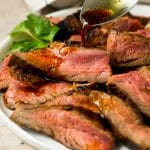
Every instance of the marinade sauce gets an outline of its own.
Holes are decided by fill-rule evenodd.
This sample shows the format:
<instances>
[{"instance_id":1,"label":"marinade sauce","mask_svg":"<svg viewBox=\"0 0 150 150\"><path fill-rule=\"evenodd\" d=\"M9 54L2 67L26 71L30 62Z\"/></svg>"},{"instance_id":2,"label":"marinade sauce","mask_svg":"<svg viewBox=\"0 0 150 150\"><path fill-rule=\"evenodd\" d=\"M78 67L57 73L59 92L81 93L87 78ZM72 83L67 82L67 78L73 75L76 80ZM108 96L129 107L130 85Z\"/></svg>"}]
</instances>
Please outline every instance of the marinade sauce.
<instances>
[{"instance_id":1,"label":"marinade sauce","mask_svg":"<svg viewBox=\"0 0 150 150\"><path fill-rule=\"evenodd\" d=\"M88 31L93 29L94 28L96 24L102 23L107 21L111 18L112 14L112 11L111 10L103 9L94 9L86 11L82 14L82 16L84 19L86 23L87 24L83 25L82 32L81 31L82 42L83 46L86 46L87 38L87 33Z\"/></svg>"},{"instance_id":2,"label":"marinade sauce","mask_svg":"<svg viewBox=\"0 0 150 150\"><path fill-rule=\"evenodd\" d=\"M82 15L82 16L89 25L92 25L102 23L108 20L109 20L112 15L112 11L111 10L103 9L93 9L91 10L85 11Z\"/></svg>"}]
</instances>

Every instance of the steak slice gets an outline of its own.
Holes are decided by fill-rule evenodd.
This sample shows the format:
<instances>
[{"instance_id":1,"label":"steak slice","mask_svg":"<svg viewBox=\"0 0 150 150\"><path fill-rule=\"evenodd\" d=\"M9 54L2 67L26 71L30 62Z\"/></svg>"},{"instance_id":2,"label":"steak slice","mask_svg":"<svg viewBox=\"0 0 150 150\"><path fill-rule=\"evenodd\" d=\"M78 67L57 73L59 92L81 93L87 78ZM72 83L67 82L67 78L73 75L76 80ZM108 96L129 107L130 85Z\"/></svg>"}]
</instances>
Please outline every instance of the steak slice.
<instances>
[{"instance_id":1,"label":"steak slice","mask_svg":"<svg viewBox=\"0 0 150 150\"><path fill-rule=\"evenodd\" d=\"M127 17L128 16L131 18L139 20L142 24L143 25L145 26L149 21L150 23L150 17L141 16L137 16L130 14L132 13L127 13Z\"/></svg>"},{"instance_id":2,"label":"steak slice","mask_svg":"<svg viewBox=\"0 0 150 150\"><path fill-rule=\"evenodd\" d=\"M5 92L4 97L5 102L6 106L10 109L15 109L16 105L16 103L21 102L29 104L34 104L32 105L38 104L42 104L53 99L59 95L61 95L75 89L75 85L74 87L72 84L64 82L59 82L61 83L44 83L36 85L32 88L33 87L27 87L25 88L19 87L15 84L11 83L9 86L8 90Z\"/></svg>"},{"instance_id":3,"label":"steak slice","mask_svg":"<svg viewBox=\"0 0 150 150\"><path fill-rule=\"evenodd\" d=\"M145 29L143 30L138 30L136 33L143 36L147 38L150 38L150 29Z\"/></svg>"},{"instance_id":4,"label":"steak slice","mask_svg":"<svg viewBox=\"0 0 150 150\"><path fill-rule=\"evenodd\" d=\"M110 29L110 27L109 29L110 25L105 26L107 25L100 27L102 28L98 27L92 27L92 28L90 27L85 29L85 32L83 29L82 33L83 32L82 34L85 36L82 37L83 45L86 47L102 47L106 49L106 45L107 41L108 33Z\"/></svg>"},{"instance_id":5,"label":"steak slice","mask_svg":"<svg viewBox=\"0 0 150 150\"><path fill-rule=\"evenodd\" d=\"M55 42L55 40L58 41L63 41L69 39L71 35L76 34L80 34L82 27L80 20L80 11L77 12L72 14L68 16L58 23L57 24L58 27L60 27L60 29L56 35L54 39Z\"/></svg>"},{"instance_id":6,"label":"steak slice","mask_svg":"<svg viewBox=\"0 0 150 150\"><path fill-rule=\"evenodd\" d=\"M139 71L132 71L128 73L116 75L113 75L113 76L109 78L108 85L111 89L116 88L133 102L140 110L141 111L146 115L150 117L150 71L143 69ZM111 90L114 91L115 93L115 90Z\"/></svg>"},{"instance_id":7,"label":"steak slice","mask_svg":"<svg viewBox=\"0 0 150 150\"><path fill-rule=\"evenodd\" d=\"M47 106L60 105L72 107L72 106L77 107L83 108L96 113L99 113L99 109L92 103L90 98L80 91L84 85L73 85L69 83L63 82L59 82L61 83L45 83L34 86L34 88L29 87L25 88L19 87L18 86L14 84L10 84L9 88L7 90L4 95L4 100L7 107L8 108L13 110L16 108L16 104L20 102L27 104L35 105L42 104ZM77 91L79 92L74 92Z\"/></svg>"},{"instance_id":8,"label":"steak slice","mask_svg":"<svg viewBox=\"0 0 150 150\"><path fill-rule=\"evenodd\" d=\"M59 79L68 81L83 82L98 82L102 83L107 82L108 77L112 76L111 75L111 68L109 64L109 58L105 51L99 49L89 48L91 49L86 49L82 47L66 47L59 49L58 46L57 47L52 49L53 48L44 49L26 53L27 52L18 52L13 54L11 58L11 60L9 64L10 67L16 66L25 70L42 74L43 73L55 79ZM15 72L13 76L16 76Z\"/></svg>"},{"instance_id":9,"label":"steak slice","mask_svg":"<svg viewBox=\"0 0 150 150\"><path fill-rule=\"evenodd\" d=\"M68 41L71 42L81 43L81 35L80 34L76 35L78 34L74 35L72 35L69 39Z\"/></svg>"},{"instance_id":10,"label":"steak slice","mask_svg":"<svg viewBox=\"0 0 150 150\"><path fill-rule=\"evenodd\" d=\"M110 133L104 130L102 126L98 121L93 118L93 119L90 118L86 115L77 110L71 110L67 111L61 107L53 107L35 106L19 104L17 107L16 111L12 114L11 119L20 124L28 127L39 132L42 132L48 135L66 146L72 149L79 150L111 150L112 148L113 140Z\"/></svg>"},{"instance_id":11,"label":"steak slice","mask_svg":"<svg viewBox=\"0 0 150 150\"><path fill-rule=\"evenodd\" d=\"M125 17L121 17L118 19L112 22L107 24L100 27L96 27L90 28L90 27L85 30L85 32L83 31L84 36L82 38L84 46L89 47L104 47L106 50L107 40L108 36L112 29L119 32L129 31L133 31L142 30L144 29L144 25L142 25L140 21L138 19L134 19L126 16Z\"/></svg>"},{"instance_id":12,"label":"steak slice","mask_svg":"<svg viewBox=\"0 0 150 150\"><path fill-rule=\"evenodd\" d=\"M99 113L99 108L94 104L93 103L90 97L84 94L85 93L76 92L72 92L74 93L67 95L68 94L64 94L55 98L55 99L48 101L46 101L48 102L44 104L47 106L67 106L70 107L68 106L72 107L71 106L79 108L85 109L89 111L91 111L95 113Z\"/></svg>"},{"instance_id":13,"label":"steak slice","mask_svg":"<svg viewBox=\"0 0 150 150\"><path fill-rule=\"evenodd\" d=\"M3 61L0 67L0 90L3 90L8 88L9 86L9 79L10 77L8 64L10 60L11 55L10 55L6 57Z\"/></svg>"},{"instance_id":14,"label":"steak slice","mask_svg":"<svg viewBox=\"0 0 150 150\"><path fill-rule=\"evenodd\" d=\"M118 21L115 21L113 27L112 25L112 29L113 29L119 32L129 31L133 31L134 32L135 31L144 29L144 27L141 22L137 19L134 19L127 16L123 17L120 18L116 20Z\"/></svg>"},{"instance_id":15,"label":"steak slice","mask_svg":"<svg viewBox=\"0 0 150 150\"><path fill-rule=\"evenodd\" d=\"M140 119L139 115L134 111L134 109L122 100L119 98L115 96L106 94L106 93L94 91L92 91L90 95L92 98L93 96L93 101L98 105L101 111L105 118L107 118L112 125L115 130L119 135L122 138L127 139L131 141L142 148L143 149L150 149L150 129L149 127L144 125Z\"/></svg>"},{"instance_id":16,"label":"steak slice","mask_svg":"<svg viewBox=\"0 0 150 150\"><path fill-rule=\"evenodd\" d=\"M46 80L42 78L36 74L37 75L34 75L30 73L26 74L28 73L22 73L24 72L20 69L15 69L15 67L11 68L10 68L8 64L9 64L11 59L12 55L7 55L9 56L5 57L0 68L0 90L7 89L9 87L10 83L14 83L19 86L22 87L33 86L33 84L44 82L46 81ZM13 76L13 75L15 71L16 76Z\"/></svg>"},{"instance_id":17,"label":"steak slice","mask_svg":"<svg viewBox=\"0 0 150 150\"><path fill-rule=\"evenodd\" d=\"M107 49L110 54L110 56L111 64L116 67L132 67L144 65L149 65L150 63L150 39L148 38L143 37L143 36L131 33L126 32L122 33L119 33L115 31L112 31L109 36L107 42Z\"/></svg>"}]
</instances>

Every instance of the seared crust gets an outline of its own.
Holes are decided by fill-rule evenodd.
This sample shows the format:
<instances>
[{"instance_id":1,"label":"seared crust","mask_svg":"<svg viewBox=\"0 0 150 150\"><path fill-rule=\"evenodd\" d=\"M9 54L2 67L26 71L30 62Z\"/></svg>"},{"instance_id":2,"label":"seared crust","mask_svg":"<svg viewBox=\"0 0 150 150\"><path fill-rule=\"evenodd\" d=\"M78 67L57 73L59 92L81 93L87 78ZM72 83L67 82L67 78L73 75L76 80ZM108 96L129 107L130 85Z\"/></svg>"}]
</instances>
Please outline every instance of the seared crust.
<instances>
[{"instance_id":1,"label":"seared crust","mask_svg":"<svg viewBox=\"0 0 150 150\"><path fill-rule=\"evenodd\" d=\"M40 132L42 132L52 137L63 144L72 149L81 150L112 150L113 140L110 133L104 130L102 126L98 121L93 118L89 118L87 115L76 110L68 110L70 111L65 110L61 107L53 107L35 106L19 104L17 107L16 111L12 114L11 119L20 124L28 127Z\"/></svg>"},{"instance_id":2,"label":"seared crust","mask_svg":"<svg viewBox=\"0 0 150 150\"><path fill-rule=\"evenodd\" d=\"M150 149L150 140L149 142L150 136L150 129L149 127L144 125L141 120L137 113L134 110L134 109L118 97L111 95L109 95L106 93L101 92L97 91L92 91L90 95L93 99L94 103L98 105L100 109L102 114L107 118L115 130L120 136L122 138L128 139L142 148L146 149Z\"/></svg>"},{"instance_id":3,"label":"seared crust","mask_svg":"<svg viewBox=\"0 0 150 150\"><path fill-rule=\"evenodd\" d=\"M59 49L57 44L56 47L39 50L32 52L25 53L21 52L15 53L12 55L11 60L9 64L10 67L17 66L17 67L21 67L25 70L29 70L29 71L38 73L46 75L55 79L62 80L78 82L96 82L105 83L111 75L111 68L109 64L109 57L105 51L99 49L89 48L91 49L86 49L82 47L61 47L61 45Z\"/></svg>"},{"instance_id":4,"label":"seared crust","mask_svg":"<svg viewBox=\"0 0 150 150\"><path fill-rule=\"evenodd\" d=\"M109 79L107 84L109 85L107 86L114 86L116 87L127 97L137 106L139 110L149 117L150 117L150 71L144 68L139 71L132 71L128 73L116 75L114 75L111 77Z\"/></svg>"},{"instance_id":5,"label":"seared crust","mask_svg":"<svg viewBox=\"0 0 150 150\"><path fill-rule=\"evenodd\" d=\"M7 107L10 109L15 109L18 102L22 102L26 104L33 104L31 105L39 104L43 104L54 99L58 96L66 93L66 94L75 89L75 88L76 87L71 84L63 82L54 83L50 82L52 83L44 83L36 85L33 87L19 87L15 84L11 83L9 86L8 90L5 92L4 97L5 102Z\"/></svg>"},{"instance_id":6,"label":"seared crust","mask_svg":"<svg viewBox=\"0 0 150 150\"><path fill-rule=\"evenodd\" d=\"M111 64L116 67L132 67L145 65L149 65L150 63L150 39L148 38L143 37L143 36L131 33L126 32L122 33L119 33L115 31L112 31L108 37L107 42L107 49L110 55Z\"/></svg>"}]
</instances>

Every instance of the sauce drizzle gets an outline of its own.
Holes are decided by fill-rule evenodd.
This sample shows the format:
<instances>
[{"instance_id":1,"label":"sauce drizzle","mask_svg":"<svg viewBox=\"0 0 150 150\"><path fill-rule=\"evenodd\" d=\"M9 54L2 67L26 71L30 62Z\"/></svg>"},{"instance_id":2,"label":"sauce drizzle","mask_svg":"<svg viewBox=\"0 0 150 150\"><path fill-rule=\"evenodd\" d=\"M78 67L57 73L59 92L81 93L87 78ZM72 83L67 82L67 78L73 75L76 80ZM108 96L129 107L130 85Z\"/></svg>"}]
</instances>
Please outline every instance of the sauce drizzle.
<instances>
[{"instance_id":1,"label":"sauce drizzle","mask_svg":"<svg viewBox=\"0 0 150 150\"><path fill-rule=\"evenodd\" d=\"M89 25L93 25L97 24L102 23L109 20L111 18L112 14L112 10L102 9L93 9L91 10L85 11L82 15L82 16Z\"/></svg>"},{"instance_id":2,"label":"sauce drizzle","mask_svg":"<svg viewBox=\"0 0 150 150\"><path fill-rule=\"evenodd\" d=\"M112 10L104 9L94 9L86 11L82 14L82 16L84 19L86 23L85 25L84 23L81 33L82 45L86 47L87 45L87 40L88 36L87 38L88 34L86 34L96 26L94 25L98 25L96 24L102 23L109 20L111 18L113 10L112 12Z\"/></svg>"}]
</instances>

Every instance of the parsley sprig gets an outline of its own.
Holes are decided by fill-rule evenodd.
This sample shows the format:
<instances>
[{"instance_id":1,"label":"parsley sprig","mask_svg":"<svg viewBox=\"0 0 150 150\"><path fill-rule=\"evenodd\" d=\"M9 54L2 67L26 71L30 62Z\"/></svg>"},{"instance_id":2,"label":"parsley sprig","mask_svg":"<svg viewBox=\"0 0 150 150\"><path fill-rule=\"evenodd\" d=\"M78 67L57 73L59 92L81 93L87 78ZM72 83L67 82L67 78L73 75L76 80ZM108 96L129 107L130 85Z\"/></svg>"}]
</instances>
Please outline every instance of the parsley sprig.
<instances>
[{"instance_id":1,"label":"parsley sprig","mask_svg":"<svg viewBox=\"0 0 150 150\"><path fill-rule=\"evenodd\" d=\"M10 34L11 38L12 38L13 42L10 49L11 52L16 52L18 51L23 52L27 52L33 50L47 47L53 40L55 36L59 30L59 27L55 25L51 24L49 20L40 16L38 16L34 14L30 14L27 16L27 20L24 21L17 25Z\"/></svg>"}]
</instances>

